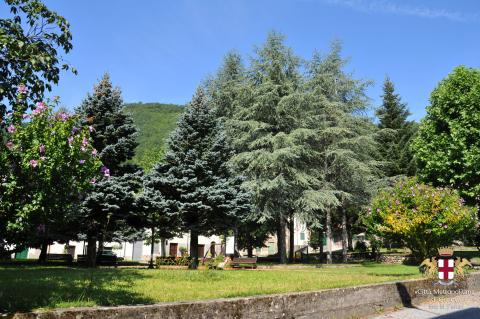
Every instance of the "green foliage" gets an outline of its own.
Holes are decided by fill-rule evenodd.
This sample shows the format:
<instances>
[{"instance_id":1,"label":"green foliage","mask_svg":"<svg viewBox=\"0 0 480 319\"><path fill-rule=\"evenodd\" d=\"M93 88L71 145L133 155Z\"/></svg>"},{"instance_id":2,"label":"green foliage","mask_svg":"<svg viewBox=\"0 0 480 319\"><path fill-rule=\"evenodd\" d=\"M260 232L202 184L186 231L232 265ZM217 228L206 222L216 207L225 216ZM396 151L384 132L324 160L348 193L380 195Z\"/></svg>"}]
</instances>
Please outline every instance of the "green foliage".
<instances>
[{"instance_id":1,"label":"green foliage","mask_svg":"<svg viewBox=\"0 0 480 319\"><path fill-rule=\"evenodd\" d=\"M410 114L407 108L406 104L402 103L400 96L396 94L393 82L387 77L385 80L383 89L384 93L382 97L383 101L381 107L376 110L376 114L380 120L378 126L380 129L377 136L377 140L379 145L379 150L383 160L386 164L384 170L386 176L391 177L401 175L414 176L416 171L416 166L410 146L413 139L418 129L418 123L406 121Z\"/></svg>"},{"instance_id":2,"label":"green foliage","mask_svg":"<svg viewBox=\"0 0 480 319\"><path fill-rule=\"evenodd\" d=\"M205 235L218 234L233 228L238 216L250 210L248 194L242 187L242 179L236 175L228 161L232 155L228 140L221 125L217 120L201 89L199 89L180 118L178 126L169 138L165 160L155 167L150 174L150 188L162 192L165 202L174 201L178 208L180 220L180 230L190 233L190 254L194 259L194 268L196 265L198 252L197 248L199 235Z\"/></svg>"},{"instance_id":3,"label":"green foliage","mask_svg":"<svg viewBox=\"0 0 480 319\"><path fill-rule=\"evenodd\" d=\"M357 241L355 245L354 250L356 252L366 252L368 247L367 246L366 242L362 241Z\"/></svg>"},{"instance_id":4,"label":"green foliage","mask_svg":"<svg viewBox=\"0 0 480 319\"><path fill-rule=\"evenodd\" d=\"M58 50L68 53L72 48L72 37L69 24L62 16L50 10L40 0L5 0L6 4L10 9L10 17L0 19L0 119L4 116L7 109L7 102L9 102L13 109L21 114L25 112L29 105L33 110L35 102L41 101L45 90L51 91L51 83L58 84L61 69L68 70L70 66L62 62ZM26 91L25 98L20 104L16 102L17 91L20 84ZM77 71L72 68L73 73Z\"/></svg>"},{"instance_id":5,"label":"green foliage","mask_svg":"<svg viewBox=\"0 0 480 319\"><path fill-rule=\"evenodd\" d=\"M314 249L318 249L324 245L325 245L325 238L323 230L318 228L312 228L311 230L310 228L309 242L308 244Z\"/></svg>"},{"instance_id":6,"label":"green foliage","mask_svg":"<svg viewBox=\"0 0 480 319\"><path fill-rule=\"evenodd\" d=\"M184 112L184 107L180 105L152 103L133 103L131 104L126 104L124 108L124 112L130 114L139 132L137 138L138 145L135 150L135 154L132 161L141 167L148 172L153 166L164 158L166 146L166 141L169 134L175 129L178 118Z\"/></svg>"},{"instance_id":7,"label":"green foliage","mask_svg":"<svg viewBox=\"0 0 480 319\"><path fill-rule=\"evenodd\" d=\"M480 140L478 136L480 128L480 84L480 70L461 66L456 68L445 79L441 81L431 94L430 100L431 105L427 107L427 115L422 121L418 136L413 143L415 154L419 161L419 169L420 177L424 180L440 186L448 186L460 190L462 196L470 203L478 203L480 198Z\"/></svg>"},{"instance_id":8,"label":"green foliage","mask_svg":"<svg viewBox=\"0 0 480 319\"><path fill-rule=\"evenodd\" d=\"M11 113L4 124L7 128L5 139L0 145L0 231L1 235L0 250L10 243L18 246L37 247L41 244L48 244L54 241L64 241L72 238L75 234L75 222L78 216L79 199L99 175L101 163L93 152L92 140L88 128L77 126L78 119L63 112L55 113L46 104L39 102L35 110L30 114ZM21 123L15 119L24 119Z\"/></svg>"},{"instance_id":9,"label":"green foliage","mask_svg":"<svg viewBox=\"0 0 480 319\"><path fill-rule=\"evenodd\" d=\"M93 94L88 96L77 110L85 124L89 125L92 137L92 142L98 152L98 156L104 165L102 169L103 175L97 182L84 199L81 213L82 213L81 231L88 236L89 246L93 249L88 251L89 264L93 265L95 258L94 243L98 237L100 241L112 239L115 233L122 230L129 231L128 225L138 226L135 214L135 193L141 186L141 180L136 168L124 163L133 157L135 148L137 144L135 139L137 131L130 116L123 112L123 103L120 90L112 86L108 74L105 74L99 83L95 85Z\"/></svg>"},{"instance_id":10,"label":"green foliage","mask_svg":"<svg viewBox=\"0 0 480 319\"><path fill-rule=\"evenodd\" d=\"M192 262L192 258L188 256L184 256L180 257L156 257L156 259L155 263L157 267L162 266L189 266Z\"/></svg>"},{"instance_id":11,"label":"green foliage","mask_svg":"<svg viewBox=\"0 0 480 319\"><path fill-rule=\"evenodd\" d=\"M369 234L378 236L396 241L401 240L412 252L417 258L425 258L436 254L438 247L450 245L455 240L467 238L473 231L477 221L474 209L464 205L462 200L456 191L450 189L435 187L423 184L419 184L415 178L409 178L398 181L393 188L380 192L374 199L368 213L364 216L364 222L367 227Z\"/></svg>"}]
</instances>

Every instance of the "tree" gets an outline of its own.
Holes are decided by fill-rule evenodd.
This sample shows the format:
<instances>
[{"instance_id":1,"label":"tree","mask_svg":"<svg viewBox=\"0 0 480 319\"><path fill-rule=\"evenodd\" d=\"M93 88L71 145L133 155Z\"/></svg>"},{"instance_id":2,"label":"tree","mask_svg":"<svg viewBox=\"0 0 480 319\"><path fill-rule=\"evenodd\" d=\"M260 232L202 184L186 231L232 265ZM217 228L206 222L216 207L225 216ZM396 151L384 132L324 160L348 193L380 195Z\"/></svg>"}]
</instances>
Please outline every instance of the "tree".
<instances>
[{"instance_id":1,"label":"tree","mask_svg":"<svg viewBox=\"0 0 480 319\"><path fill-rule=\"evenodd\" d=\"M157 240L167 239L173 237L179 230L180 222L177 202L174 198L174 194L171 193L167 183L163 181L162 176L160 176L154 171L145 176L143 183L143 192L137 199L137 210L140 214L141 226L150 229L151 251L151 256L149 268L153 269L153 257L154 245Z\"/></svg>"},{"instance_id":2,"label":"tree","mask_svg":"<svg viewBox=\"0 0 480 319\"><path fill-rule=\"evenodd\" d=\"M58 84L61 69L67 70L72 67L62 62L59 50L68 53L72 48L72 37L69 24L65 18L50 10L40 0L4 0L10 8L11 17L0 19L0 119L4 116L7 110L7 101L15 111L22 115L29 107L33 109L36 103L41 101L46 90L50 91L52 83ZM18 89L26 96L19 104L16 100ZM77 71L72 68L73 73Z\"/></svg>"},{"instance_id":3,"label":"tree","mask_svg":"<svg viewBox=\"0 0 480 319\"><path fill-rule=\"evenodd\" d=\"M446 186L459 190L462 197L471 205L480 204L480 142L478 138L478 131L480 127L480 113L477 106L480 102L478 94L480 87L480 70L459 66L450 74L438 84L431 94L430 104L427 108L427 116L422 120L418 135L413 143L413 150L418 161L419 175L422 180L431 183L436 186ZM477 230L476 244L480 248L480 230Z\"/></svg>"},{"instance_id":4,"label":"tree","mask_svg":"<svg viewBox=\"0 0 480 319\"><path fill-rule=\"evenodd\" d=\"M151 173L156 175L156 180L160 182L156 184L155 189L162 189L162 193L168 200L172 199L176 201L179 208L181 224L179 230L190 233L190 256L192 260L191 268L196 268L198 264L198 235L221 234L230 229L234 229L237 218L245 210L249 209L248 193L241 186L243 182L230 165L229 160L233 153L229 146L229 142L211 107L207 103L203 91L199 89L180 118L177 129L169 136L168 148L164 161L155 167Z\"/></svg>"},{"instance_id":5,"label":"tree","mask_svg":"<svg viewBox=\"0 0 480 319\"><path fill-rule=\"evenodd\" d=\"M88 128L77 125L77 118L64 112L53 113L52 109L41 101L31 114L10 114L4 124L7 128L5 139L0 145L0 164L2 168L0 175L0 250L17 249L27 247L41 247L40 261L45 261L48 245L56 241L66 242L76 236L74 227L81 198L99 174L101 163L92 153L93 149ZM21 117L22 123L12 120ZM23 94L19 94L19 98L24 98Z\"/></svg>"},{"instance_id":6,"label":"tree","mask_svg":"<svg viewBox=\"0 0 480 319\"><path fill-rule=\"evenodd\" d=\"M301 129L301 109L306 106L304 98L298 92L301 80L299 69L300 59L293 54L292 50L284 45L284 36L272 32L263 46L257 49L251 65L247 72L248 76L245 84L241 86L236 102L235 112L228 124L232 129L232 137L236 152L233 161L247 177L247 185L252 191L259 221L274 224L276 229L279 255L281 263L286 263L286 239L285 230L288 219L292 217L296 210L296 201L305 187L306 181L304 173L305 163L305 148L306 138Z\"/></svg>"},{"instance_id":7,"label":"tree","mask_svg":"<svg viewBox=\"0 0 480 319\"><path fill-rule=\"evenodd\" d=\"M99 240L101 249L103 242L117 230L122 228L133 216L135 198L134 194L141 186L141 180L136 172L137 168L124 163L133 157L135 148L137 144L135 139L137 131L130 116L122 111L123 105L120 89L112 87L108 74L105 74L101 80L94 88L93 95L89 94L77 111L84 123L89 125L91 131L92 141L96 153L103 164L102 172L104 176L98 179L94 187L86 196L82 210L83 220L81 224L88 238L88 249L87 258L89 266L94 266L96 257L96 241Z\"/></svg>"},{"instance_id":8,"label":"tree","mask_svg":"<svg viewBox=\"0 0 480 319\"><path fill-rule=\"evenodd\" d=\"M316 52L308 65L308 77L306 83L306 89L312 106L308 111L307 117L309 121L307 127L311 130L314 142L313 149L317 150L311 164L314 171L310 174L319 180L307 190L303 200L305 219L311 224L313 229L319 229L324 226L327 239L327 264L332 262L332 244L333 237L332 222L337 212L341 221L343 253L343 257L345 262L348 245L348 224L347 212L367 204L373 190L378 175L377 146L374 139L375 128L371 120L362 114L367 109L368 101L365 91L370 82L354 79L352 75L344 72L343 68L346 62L340 55L341 47L339 42L333 42L330 51L325 57ZM322 218L319 213L325 214L324 225L319 224L318 220Z\"/></svg>"},{"instance_id":9,"label":"tree","mask_svg":"<svg viewBox=\"0 0 480 319\"><path fill-rule=\"evenodd\" d=\"M410 249L415 257L420 260L435 255L439 247L451 245L453 240L466 238L473 232L477 220L474 209L465 205L463 201L456 191L447 188L435 187L424 184L419 184L415 178L409 178L398 181L393 188L382 191L375 197L369 210L364 219L369 233L378 236L396 241L400 240Z\"/></svg>"},{"instance_id":10,"label":"tree","mask_svg":"<svg viewBox=\"0 0 480 319\"><path fill-rule=\"evenodd\" d=\"M378 127L380 128L377 140L379 144L379 150L386 165L384 170L387 177L391 177L399 175L405 175L410 176L415 175L416 168L412 153L410 149L410 144L415 134L418 127L415 122L410 122L406 120L410 114L405 103L402 103L400 96L395 93L395 88L393 82L387 77L384 82L383 91L383 104L375 111L379 121Z\"/></svg>"}]
</instances>

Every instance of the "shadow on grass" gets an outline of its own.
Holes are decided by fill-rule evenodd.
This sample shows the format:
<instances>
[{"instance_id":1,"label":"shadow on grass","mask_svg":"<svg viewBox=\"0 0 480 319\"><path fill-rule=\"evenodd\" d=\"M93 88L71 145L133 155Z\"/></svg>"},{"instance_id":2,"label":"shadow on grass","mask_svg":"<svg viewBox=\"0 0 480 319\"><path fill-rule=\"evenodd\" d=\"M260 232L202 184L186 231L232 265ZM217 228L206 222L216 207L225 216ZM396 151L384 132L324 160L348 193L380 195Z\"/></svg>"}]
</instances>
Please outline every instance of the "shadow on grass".
<instances>
[{"instance_id":1,"label":"shadow on grass","mask_svg":"<svg viewBox=\"0 0 480 319\"><path fill-rule=\"evenodd\" d=\"M24 312L39 309L62 307L102 305L102 306L152 303L155 301L132 291L135 281L145 278L145 275L138 271L131 269L94 269L59 267L2 267L0 271L0 313Z\"/></svg>"}]
</instances>

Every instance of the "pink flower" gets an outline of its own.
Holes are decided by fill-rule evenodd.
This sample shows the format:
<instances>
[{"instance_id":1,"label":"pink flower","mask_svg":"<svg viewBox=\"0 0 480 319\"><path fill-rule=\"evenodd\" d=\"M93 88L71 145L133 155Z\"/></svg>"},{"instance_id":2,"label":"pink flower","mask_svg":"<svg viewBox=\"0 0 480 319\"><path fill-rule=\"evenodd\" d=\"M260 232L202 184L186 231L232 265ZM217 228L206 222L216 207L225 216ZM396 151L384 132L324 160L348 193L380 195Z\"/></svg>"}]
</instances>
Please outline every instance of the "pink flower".
<instances>
[{"instance_id":1,"label":"pink flower","mask_svg":"<svg viewBox=\"0 0 480 319\"><path fill-rule=\"evenodd\" d=\"M95 185L96 183L96 179L94 178L92 178L90 182L90 184Z\"/></svg>"},{"instance_id":2,"label":"pink flower","mask_svg":"<svg viewBox=\"0 0 480 319\"><path fill-rule=\"evenodd\" d=\"M43 102L39 102L36 104L36 108L33 112L34 115L37 115L44 111L47 107L45 103Z\"/></svg>"},{"instance_id":3,"label":"pink flower","mask_svg":"<svg viewBox=\"0 0 480 319\"><path fill-rule=\"evenodd\" d=\"M78 132L78 128L77 127L73 127L71 133L73 135L77 133Z\"/></svg>"},{"instance_id":4,"label":"pink flower","mask_svg":"<svg viewBox=\"0 0 480 319\"><path fill-rule=\"evenodd\" d=\"M70 147L73 142L74 138L72 137L68 137L67 139L68 141L68 145L69 143Z\"/></svg>"},{"instance_id":5,"label":"pink flower","mask_svg":"<svg viewBox=\"0 0 480 319\"><path fill-rule=\"evenodd\" d=\"M94 126L89 126L88 128L90 133L94 132L96 130L92 127Z\"/></svg>"},{"instance_id":6,"label":"pink flower","mask_svg":"<svg viewBox=\"0 0 480 319\"><path fill-rule=\"evenodd\" d=\"M37 160L33 160L33 159L29 161L30 166L35 168L38 164L38 161Z\"/></svg>"},{"instance_id":7,"label":"pink flower","mask_svg":"<svg viewBox=\"0 0 480 319\"><path fill-rule=\"evenodd\" d=\"M98 152L96 149L93 149L92 152L92 156L95 157L97 156Z\"/></svg>"},{"instance_id":8,"label":"pink flower","mask_svg":"<svg viewBox=\"0 0 480 319\"><path fill-rule=\"evenodd\" d=\"M101 172L103 173L105 177L110 177L110 171L106 166L102 166L101 168Z\"/></svg>"},{"instance_id":9,"label":"pink flower","mask_svg":"<svg viewBox=\"0 0 480 319\"><path fill-rule=\"evenodd\" d=\"M40 154L44 154L45 152L45 145L43 144L42 143L39 147L39 152Z\"/></svg>"},{"instance_id":10,"label":"pink flower","mask_svg":"<svg viewBox=\"0 0 480 319\"><path fill-rule=\"evenodd\" d=\"M10 151L12 149L14 144L13 143L12 141L8 141L6 144L6 146Z\"/></svg>"},{"instance_id":11,"label":"pink flower","mask_svg":"<svg viewBox=\"0 0 480 319\"><path fill-rule=\"evenodd\" d=\"M8 133L15 133L16 131L16 129L14 125L12 123L7 129Z\"/></svg>"},{"instance_id":12,"label":"pink flower","mask_svg":"<svg viewBox=\"0 0 480 319\"><path fill-rule=\"evenodd\" d=\"M30 117L30 115L28 114L23 114L22 117L24 119L29 119Z\"/></svg>"},{"instance_id":13,"label":"pink flower","mask_svg":"<svg viewBox=\"0 0 480 319\"><path fill-rule=\"evenodd\" d=\"M85 160L81 159L83 160L79 160L79 162L82 166L85 162Z\"/></svg>"},{"instance_id":14,"label":"pink flower","mask_svg":"<svg viewBox=\"0 0 480 319\"><path fill-rule=\"evenodd\" d=\"M57 119L59 119L63 121L67 120L69 116L68 114L64 112L61 112L57 114Z\"/></svg>"},{"instance_id":15,"label":"pink flower","mask_svg":"<svg viewBox=\"0 0 480 319\"><path fill-rule=\"evenodd\" d=\"M41 156L40 158L42 161L46 160L46 157L45 156Z\"/></svg>"},{"instance_id":16,"label":"pink flower","mask_svg":"<svg viewBox=\"0 0 480 319\"><path fill-rule=\"evenodd\" d=\"M23 84L20 84L17 88L17 92L20 94L26 94L28 91L27 87Z\"/></svg>"}]
</instances>

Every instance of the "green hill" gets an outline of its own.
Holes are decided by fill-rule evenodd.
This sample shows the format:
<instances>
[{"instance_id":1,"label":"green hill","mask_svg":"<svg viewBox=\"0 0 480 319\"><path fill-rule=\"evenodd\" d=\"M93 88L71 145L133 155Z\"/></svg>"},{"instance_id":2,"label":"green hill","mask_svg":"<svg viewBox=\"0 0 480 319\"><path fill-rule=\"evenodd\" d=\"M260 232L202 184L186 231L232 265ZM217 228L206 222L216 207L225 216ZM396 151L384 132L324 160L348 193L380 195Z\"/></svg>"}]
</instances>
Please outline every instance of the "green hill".
<instances>
[{"instance_id":1,"label":"green hill","mask_svg":"<svg viewBox=\"0 0 480 319\"><path fill-rule=\"evenodd\" d=\"M131 114L139 132L137 140L139 142L133 162L148 170L157 162L162 158L165 150L165 143L166 139L172 130L176 127L176 123L180 115L183 111L183 106L171 104L149 103L131 103L125 105L125 111Z\"/></svg>"}]
</instances>

